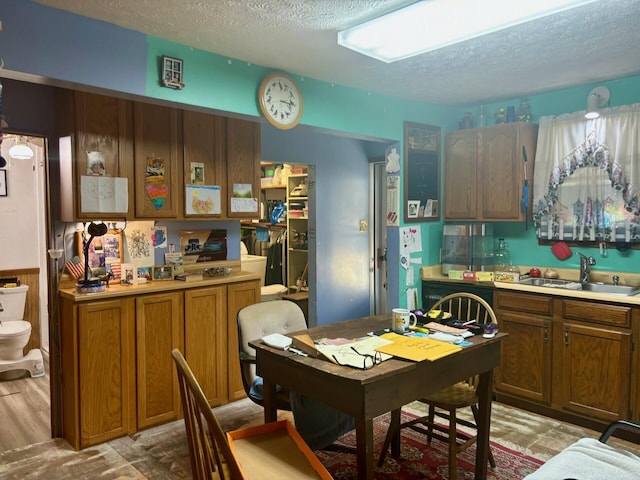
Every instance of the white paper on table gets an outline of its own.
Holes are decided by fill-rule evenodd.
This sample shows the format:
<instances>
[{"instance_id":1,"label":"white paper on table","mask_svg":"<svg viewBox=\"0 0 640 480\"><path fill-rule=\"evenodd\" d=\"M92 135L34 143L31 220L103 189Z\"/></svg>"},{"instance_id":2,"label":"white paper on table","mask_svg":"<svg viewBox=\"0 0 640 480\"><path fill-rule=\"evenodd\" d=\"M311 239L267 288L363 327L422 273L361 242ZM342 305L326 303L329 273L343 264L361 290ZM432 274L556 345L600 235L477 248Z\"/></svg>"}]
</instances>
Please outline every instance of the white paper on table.
<instances>
[{"instance_id":1,"label":"white paper on table","mask_svg":"<svg viewBox=\"0 0 640 480\"><path fill-rule=\"evenodd\" d=\"M89 176L81 176L80 182L81 198L81 211L95 213L127 213L128 209L128 179L119 177Z\"/></svg>"},{"instance_id":2,"label":"white paper on table","mask_svg":"<svg viewBox=\"0 0 640 480\"><path fill-rule=\"evenodd\" d=\"M247 198L231 197L231 212L249 212L254 213L258 211L258 202L257 198Z\"/></svg>"}]
</instances>

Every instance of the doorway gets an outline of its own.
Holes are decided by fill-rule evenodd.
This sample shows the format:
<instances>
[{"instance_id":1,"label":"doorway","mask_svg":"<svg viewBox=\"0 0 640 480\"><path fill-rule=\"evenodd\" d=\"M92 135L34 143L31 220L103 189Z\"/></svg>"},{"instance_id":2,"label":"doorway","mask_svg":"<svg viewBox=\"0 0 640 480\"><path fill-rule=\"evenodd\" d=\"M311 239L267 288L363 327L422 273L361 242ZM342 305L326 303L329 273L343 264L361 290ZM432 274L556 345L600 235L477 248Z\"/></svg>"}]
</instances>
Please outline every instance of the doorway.
<instances>
[{"instance_id":1,"label":"doorway","mask_svg":"<svg viewBox=\"0 0 640 480\"><path fill-rule=\"evenodd\" d=\"M387 292L387 260L386 256L387 250L387 190L386 186L387 178L385 160L371 163L370 204L372 223L370 233L370 279L371 291L370 295L371 309L371 314L380 314L388 311Z\"/></svg>"},{"instance_id":2,"label":"doorway","mask_svg":"<svg viewBox=\"0 0 640 480\"><path fill-rule=\"evenodd\" d=\"M7 422L3 440L13 448L44 441L52 437L51 421L49 373L50 369L48 358L50 349L49 312L50 299L55 298L55 286L49 283L48 232L50 205L48 190L48 178L47 139L43 136L20 133L9 133L4 131L1 153L7 164L2 168L7 194L0 203L0 220L9 227L2 230L2 250L0 254L0 264L5 272L9 270L20 272L18 277L31 279L23 282L29 285L31 291L36 292L37 308L25 311L34 326L25 352L37 347L43 352L46 373L44 377L32 378L28 375L15 380L4 382L1 387L7 396L7 401L2 403L2 417L15 420ZM31 158L18 159L11 156L9 151L19 138L34 154ZM26 416L30 418L27 429L21 420Z\"/></svg>"}]
</instances>

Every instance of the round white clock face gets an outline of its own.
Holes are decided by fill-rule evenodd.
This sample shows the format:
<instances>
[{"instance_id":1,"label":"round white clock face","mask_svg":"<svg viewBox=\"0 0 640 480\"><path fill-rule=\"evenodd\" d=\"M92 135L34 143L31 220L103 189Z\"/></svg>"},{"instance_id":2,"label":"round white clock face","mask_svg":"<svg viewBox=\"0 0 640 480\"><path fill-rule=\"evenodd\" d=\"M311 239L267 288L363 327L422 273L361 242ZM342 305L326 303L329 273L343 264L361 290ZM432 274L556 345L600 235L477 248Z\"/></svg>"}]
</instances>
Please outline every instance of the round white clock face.
<instances>
[{"instance_id":1,"label":"round white clock face","mask_svg":"<svg viewBox=\"0 0 640 480\"><path fill-rule=\"evenodd\" d=\"M281 73L269 74L262 82L259 91L259 101L262 112L266 119L274 126L281 129L290 129L294 127L299 123L302 113L303 106L301 93L295 82L289 77Z\"/></svg>"}]
</instances>

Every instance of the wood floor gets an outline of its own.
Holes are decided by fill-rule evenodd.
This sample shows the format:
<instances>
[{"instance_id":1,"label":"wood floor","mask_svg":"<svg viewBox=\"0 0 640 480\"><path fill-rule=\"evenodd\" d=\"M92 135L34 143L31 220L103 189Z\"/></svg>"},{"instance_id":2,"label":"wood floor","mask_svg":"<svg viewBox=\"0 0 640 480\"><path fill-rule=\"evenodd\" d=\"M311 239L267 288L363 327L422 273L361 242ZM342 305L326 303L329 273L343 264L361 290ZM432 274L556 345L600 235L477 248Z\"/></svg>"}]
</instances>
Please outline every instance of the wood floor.
<instances>
[{"instance_id":1,"label":"wood floor","mask_svg":"<svg viewBox=\"0 0 640 480\"><path fill-rule=\"evenodd\" d=\"M116 456L118 461L109 465L99 462L92 471L85 467L85 475L75 477L79 480L96 478L103 471L107 478L163 479L167 478L189 478L190 474L176 477L175 471L167 473L167 457L173 455L173 465L181 464L188 473L189 469L182 420L147 430L141 433L115 440L77 453L62 439L51 440L49 404L49 376L45 376L35 379L28 377L11 381L0 382L0 417L2 427L0 437L0 477L12 479L39 478L37 466L50 472L56 462L67 465L74 456L92 456L106 459ZM578 439L584 437L598 437L599 433L494 402L492 413L491 440L506 447L545 461ZM246 399L214 409L225 431L263 423L262 408ZM636 445L613 438L607 443L621 446L637 454L640 448ZM107 473L113 474L113 464L118 464L121 470L135 470L132 477L122 474L110 478ZM164 452L160 451L160 444L177 431L179 435ZM415 414L425 413L424 406L415 402L406 407ZM289 412L279 412L280 418L292 419ZM62 473L60 477L48 477L57 480L67 478L67 473ZM87 460L87 466L96 462L92 461ZM66 466L59 471L67 472Z\"/></svg>"},{"instance_id":2,"label":"wood floor","mask_svg":"<svg viewBox=\"0 0 640 480\"><path fill-rule=\"evenodd\" d=\"M51 438L49 373L39 378L28 377L9 381L0 381L0 417L2 425L2 433L0 437L0 451L4 451L46 441ZM45 355L45 369L48 373L48 363Z\"/></svg>"}]
</instances>

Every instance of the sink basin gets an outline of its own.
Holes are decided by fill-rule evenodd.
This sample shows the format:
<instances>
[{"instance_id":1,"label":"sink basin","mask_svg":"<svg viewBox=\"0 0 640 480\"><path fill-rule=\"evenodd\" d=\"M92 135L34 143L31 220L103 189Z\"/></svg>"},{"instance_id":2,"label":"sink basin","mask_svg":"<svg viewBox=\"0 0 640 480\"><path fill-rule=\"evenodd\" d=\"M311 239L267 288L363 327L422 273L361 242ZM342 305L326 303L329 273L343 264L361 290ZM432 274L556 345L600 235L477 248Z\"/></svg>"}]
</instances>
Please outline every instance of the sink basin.
<instances>
[{"instance_id":1,"label":"sink basin","mask_svg":"<svg viewBox=\"0 0 640 480\"><path fill-rule=\"evenodd\" d=\"M561 288L579 290L581 285L577 282L568 280L537 278L531 277L519 281L520 284L526 285L546 287L555 288Z\"/></svg>"},{"instance_id":2,"label":"sink basin","mask_svg":"<svg viewBox=\"0 0 640 480\"><path fill-rule=\"evenodd\" d=\"M600 293L615 294L629 296L634 295L640 292L640 287L625 286L619 285L615 285L599 283L589 283L582 285L582 290Z\"/></svg>"},{"instance_id":3,"label":"sink basin","mask_svg":"<svg viewBox=\"0 0 640 480\"><path fill-rule=\"evenodd\" d=\"M551 288L556 288L574 290L580 290L598 293L613 294L627 296L631 296L640 293L640 287L627 286L606 284L602 283L593 283L581 284L575 281L555 279L535 278L531 277L519 281L519 284Z\"/></svg>"}]
</instances>

